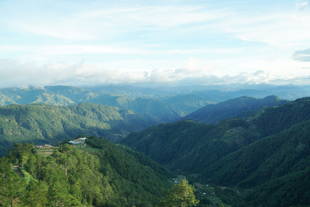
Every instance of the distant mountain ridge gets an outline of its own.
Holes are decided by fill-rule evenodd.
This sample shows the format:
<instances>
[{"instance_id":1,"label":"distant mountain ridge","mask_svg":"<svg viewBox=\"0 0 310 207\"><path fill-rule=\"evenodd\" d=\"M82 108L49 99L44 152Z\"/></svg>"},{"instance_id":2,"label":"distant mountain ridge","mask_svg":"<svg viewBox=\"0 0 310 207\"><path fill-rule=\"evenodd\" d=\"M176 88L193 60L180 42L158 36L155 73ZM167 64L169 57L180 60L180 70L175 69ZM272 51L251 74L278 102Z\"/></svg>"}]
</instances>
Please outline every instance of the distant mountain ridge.
<instances>
[{"instance_id":1,"label":"distant mountain ridge","mask_svg":"<svg viewBox=\"0 0 310 207\"><path fill-rule=\"evenodd\" d=\"M8 88L0 89L0 105L40 103L63 106L75 105L81 103L91 103L115 106L132 110L142 113L146 113L158 117L163 122L168 122L176 120L209 104L216 104L231 99L237 98L241 96L249 96L259 98L263 98L271 95L275 95L283 99L292 100L306 96L310 96L310 92L306 86L302 87L291 85L280 86L264 85L240 85L232 86L228 85L212 86L204 86L200 85L194 86L164 87L150 88L146 88L128 85L122 86L113 85L111 86L93 87L92 90L68 86L50 86L40 87L18 88Z\"/></svg>"},{"instance_id":2,"label":"distant mountain ridge","mask_svg":"<svg viewBox=\"0 0 310 207\"><path fill-rule=\"evenodd\" d=\"M282 100L275 96L268 96L262 99L244 96L238 98L229 100L215 104L210 104L199 109L183 117L182 119L191 119L199 122L210 123L216 123L226 118L236 117L237 116L244 112L256 110L263 106L275 106L289 102L286 100Z\"/></svg>"},{"instance_id":3,"label":"distant mountain ridge","mask_svg":"<svg viewBox=\"0 0 310 207\"><path fill-rule=\"evenodd\" d=\"M81 103L92 103L97 104L114 106L135 111L141 113L149 114L157 117L163 122L167 122L175 119L185 115L184 112L174 107L155 99L145 98L140 98L142 97L135 98L117 95L94 91L68 86L47 86L43 88L38 88L32 87L24 89L16 89L12 88L8 89L0 89L0 105L19 104L44 103L50 105L66 106L73 105Z\"/></svg>"}]
</instances>

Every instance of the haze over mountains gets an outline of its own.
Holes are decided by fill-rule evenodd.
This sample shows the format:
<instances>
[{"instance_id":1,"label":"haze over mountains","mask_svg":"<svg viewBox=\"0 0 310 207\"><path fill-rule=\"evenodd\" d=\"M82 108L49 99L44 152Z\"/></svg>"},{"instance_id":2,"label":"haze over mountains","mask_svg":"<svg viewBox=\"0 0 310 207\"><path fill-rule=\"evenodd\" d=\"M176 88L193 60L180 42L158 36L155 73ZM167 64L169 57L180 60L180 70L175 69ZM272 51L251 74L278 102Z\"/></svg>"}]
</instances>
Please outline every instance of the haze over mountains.
<instances>
[{"instance_id":1,"label":"haze over mountains","mask_svg":"<svg viewBox=\"0 0 310 207\"><path fill-rule=\"evenodd\" d=\"M118 86L98 87L91 90L68 86L55 86L20 88L8 88L0 90L0 156L6 155L15 142L22 142L39 144L50 143L54 145L60 141L64 144L78 136L96 136L100 139L92 137L87 143L91 149L101 149L96 154L102 163L100 171L112 185L111 189L120 194L112 198L116 205L130 206L134 205L141 206L155 205L160 194L158 189L174 176L173 172L187 176L191 183L196 182L198 187L210 183L213 190L222 185L226 190L215 191L225 205L238 206L283 206L310 205L308 198L310 191L303 183L308 183L306 176L309 172L308 165L310 144L309 140L310 98L301 98L310 94L307 87L293 86L276 86L264 85L260 91L254 85L246 89L239 86L220 86L216 89L212 86L167 87L150 89L134 86ZM200 206L208 206L214 197L203 198L205 190L201 189L196 194L201 200ZM138 201L129 189L134 186L139 189L133 190L148 196L148 200L140 196ZM9 155L23 162L22 156L16 150ZM83 156L67 149L58 151L62 153L72 153L77 157ZM119 181L131 185L125 190L121 190ZM147 176L148 171L144 169L140 171L140 167L154 170L152 177ZM88 202L100 202L87 194ZM137 171L141 172L143 181L133 174ZM136 163L135 166L126 171L128 163ZM157 182L156 187L149 186L147 182L152 183ZM78 202L82 202L82 198L74 194ZM67 167L63 164L59 163L60 169ZM29 161L25 169L31 169ZM149 158L161 164L154 164ZM67 196L74 196L69 190ZM126 162L120 161L126 157ZM240 190L243 196L238 196ZM260 194L261 191L269 193Z\"/></svg>"},{"instance_id":2,"label":"haze over mountains","mask_svg":"<svg viewBox=\"0 0 310 207\"><path fill-rule=\"evenodd\" d=\"M4 106L11 104L21 104L42 103L52 105L66 106L86 102L90 103L114 106L129 109L141 113L146 113L157 117L164 122L168 122L186 115L210 103L217 103L243 96L249 96L259 98L265 98L266 96L275 95L282 99L292 100L310 95L309 88L290 85L286 86L280 86L260 85L256 87L249 85L250 89L244 89L248 85L240 85L236 86L197 86L175 87L166 87L158 89L154 89L129 86L113 86L94 88L97 90L90 90L67 86L48 86L41 88L31 87L22 89L18 88L12 88L0 89L0 105ZM213 89L217 87L217 91ZM261 87L264 89L257 89Z\"/></svg>"}]
</instances>

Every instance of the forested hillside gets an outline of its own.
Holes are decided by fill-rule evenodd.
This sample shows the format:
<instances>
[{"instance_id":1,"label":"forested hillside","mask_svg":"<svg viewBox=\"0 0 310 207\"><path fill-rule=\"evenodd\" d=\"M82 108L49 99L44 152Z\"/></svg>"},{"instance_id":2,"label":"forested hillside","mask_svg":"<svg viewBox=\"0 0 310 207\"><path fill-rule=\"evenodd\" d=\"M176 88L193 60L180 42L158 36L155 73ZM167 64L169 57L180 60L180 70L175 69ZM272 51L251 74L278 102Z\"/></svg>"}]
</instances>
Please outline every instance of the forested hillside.
<instances>
[{"instance_id":1,"label":"forested hillside","mask_svg":"<svg viewBox=\"0 0 310 207\"><path fill-rule=\"evenodd\" d=\"M216 125L208 125L203 123L199 123L191 120L184 120L174 123L162 124L148 128L140 132L135 132L130 134L124 139L119 142L123 144L134 147L156 161L171 169L175 170L190 171L188 172L198 173L207 166L213 163L228 154L259 139L261 135L256 132L254 127L251 127L249 123L243 120L232 120L224 120Z\"/></svg>"},{"instance_id":2,"label":"forested hillside","mask_svg":"<svg viewBox=\"0 0 310 207\"><path fill-rule=\"evenodd\" d=\"M164 124L148 128L140 132L131 133L124 139L119 142L123 144L135 147L156 161L172 169L178 169L198 173L203 169L218 160L244 146L246 146L268 135L274 134L304 120L310 119L310 114L309 107L302 102L308 103L307 99L301 99L286 104L265 108L261 108L255 112L251 112L251 116L244 118L235 118L225 119L216 124L210 124L198 123L194 121L185 120L174 123ZM277 100L275 97L268 97L258 101L269 104L268 99ZM251 101L256 99L245 97ZM240 104L240 99L236 101Z\"/></svg>"},{"instance_id":3,"label":"forested hillside","mask_svg":"<svg viewBox=\"0 0 310 207\"><path fill-rule=\"evenodd\" d=\"M116 145L105 138L98 139L92 136L88 138L87 143L93 153L89 153L81 149L76 149L66 144L59 143L53 154L48 157L41 156L36 154L32 144L15 144L7 157L0 158L0 206L39 206L116 206L132 207L152 206L157 203L163 188L169 188L168 179L176 176L142 154L125 147ZM15 164L20 164L23 177L19 177L16 173L12 171L10 163Z\"/></svg>"},{"instance_id":4,"label":"forested hillside","mask_svg":"<svg viewBox=\"0 0 310 207\"><path fill-rule=\"evenodd\" d=\"M308 120L293 126L288 129L274 135L262 139L229 155L202 171L200 178L206 182L211 182L223 186L237 186L242 189L253 189L246 194L245 200L248 206L294 206L298 204L305 206L310 206L310 187L309 189L310 181L308 176L310 172L310 138L310 121Z\"/></svg>"},{"instance_id":5,"label":"forested hillside","mask_svg":"<svg viewBox=\"0 0 310 207\"><path fill-rule=\"evenodd\" d=\"M5 155L14 142L34 142L38 144L50 143L55 144L66 139L71 139L78 134L92 134L98 136L104 136L111 140L115 141L123 138L129 133L135 131L139 131L147 127L159 123L158 119L150 115L140 114L126 109L122 109L115 107L91 104L87 103L83 103L81 104L67 107L65 106L54 106L41 104L21 105L13 105L0 107L0 156Z\"/></svg>"},{"instance_id":6,"label":"forested hillside","mask_svg":"<svg viewBox=\"0 0 310 207\"><path fill-rule=\"evenodd\" d=\"M181 119L191 119L199 122L210 123L216 123L223 119L237 116L245 112L256 110L263 106L275 106L289 102L286 100L282 100L275 96L269 96L262 99L244 96L238 98L229 100L216 104L210 104L205 106L200 109L189 114Z\"/></svg>"},{"instance_id":7,"label":"forested hillside","mask_svg":"<svg viewBox=\"0 0 310 207\"><path fill-rule=\"evenodd\" d=\"M261 108L247 117L225 119L216 124L209 124L199 123L189 120L184 120L174 123L162 124L148 128L140 132L132 133L119 142L129 146L133 146L153 159L173 170L177 170L198 175L198 180L204 183L212 183L217 185L238 188L243 191L243 196L233 205L248 206L297 206L297 204L304 206L310 206L308 182L307 175L309 170L310 150L309 136L310 122L310 98L303 98L277 106Z\"/></svg>"}]
</instances>

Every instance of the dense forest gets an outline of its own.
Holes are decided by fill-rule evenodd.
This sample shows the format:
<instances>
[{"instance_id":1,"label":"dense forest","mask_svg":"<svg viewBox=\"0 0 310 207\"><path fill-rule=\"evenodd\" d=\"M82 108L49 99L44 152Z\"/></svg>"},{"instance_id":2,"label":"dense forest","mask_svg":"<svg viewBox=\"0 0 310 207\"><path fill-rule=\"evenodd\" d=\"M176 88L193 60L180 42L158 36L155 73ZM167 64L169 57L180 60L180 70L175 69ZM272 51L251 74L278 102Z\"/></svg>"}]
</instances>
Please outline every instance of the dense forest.
<instances>
[{"instance_id":1,"label":"dense forest","mask_svg":"<svg viewBox=\"0 0 310 207\"><path fill-rule=\"evenodd\" d=\"M141 153L120 145L117 145L104 138L99 139L93 136L87 138L88 151L85 148L79 149L67 144L68 140L62 143L58 143L51 156L46 156L38 155L32 144L14 144L14 146L9 152L8 156L0 158L0 206L14 205L15 206L131 206L152 206L160 202L159 198L162 198L162 189L168 189L173 185L167 180L177 176L156 163ZM19 169L14 165L20 165ZM16 173L12 170L14 166Z\"/></svg>"},{"instance_id":2,"label":"dense forest","mask_svg":"<svg viewBox=\"0 0 310 207\"><path fill-rule=\"evenodd\" d=\"M303 98L292 101L282 100L275 96L270 96L262 99L244 96L219 103L211 102L240 92L193 91L183 95L173 90L160 97L160 91L154 89L150 94L143 90L133 93L133 88L105 88L95 91L71 87L54 87L19 89L2 89L0 96L2 105L13 103L30 104L26 105L13 104L0 107L0 157L6 155L0 159L0 206L121 206L136 207L197 205L197 207L214 206L310 206L309 172L310 146L309 138L310 120L310 98ZM39 144L49 143L55 145L49 155L42 156L32 143ZM86 147L69 145L69 141L75 138L79 134L77 138L86 136ZM203 95L214 93L209 99ZM119 94L108 94L114 90ZM94 104L106 103L112 106ZM185 119L179 117L189 114ZM186 197L179 196L181 191ZM196 108L202 108L192 113ZM255 91L262 94L267 92ZM176 122L164 123L172 120Z\"/></svg>"},{"instance_id":3,"label":"dense forest","mask_svg":"<svg viewBox=\"0 0 310 207\"><path fill-rule=\"evenodd\" d=\"M194 173L198 181L204 183L212 183L218 186L223 186L237 189L243 192L241 198L234 201L226 195L222 197L228 197L227 203L239 206L298 206L310 206L309 198L308 176L310 156L309 152L310 146L309 138L310 120L310 98L303 98L282 105L270 107L263 107L243 118L234 118L222 120L217 124L204 124L189 120L183 120L179 122L154 126L139 132L132 133L119 142L131 146L144 153L156 161L173 170L177 170L186 173ZM238 198L238 193L233 196Z\"/></svg>"},{"instance_id":4,"label":"dense forest","mask_svg":"<svg viewBox=\"0 0 310 207\"><path fill-rule=\"evenodd\" d=\"M8 106L0 107L0 156L7 154L7 150L11 148L14 142L34 142L38 144L50 143L55 144L66 139L72 139L79 134L89 134L97 136L102 136L114 141L125 137L128 133L141 130L149 126L159 123L158 119L150 115L141 114L130 110L115 107L86 103L72 106L54 106L42 104L18 105L13 104Z\"/></svg>"}]
</instances>

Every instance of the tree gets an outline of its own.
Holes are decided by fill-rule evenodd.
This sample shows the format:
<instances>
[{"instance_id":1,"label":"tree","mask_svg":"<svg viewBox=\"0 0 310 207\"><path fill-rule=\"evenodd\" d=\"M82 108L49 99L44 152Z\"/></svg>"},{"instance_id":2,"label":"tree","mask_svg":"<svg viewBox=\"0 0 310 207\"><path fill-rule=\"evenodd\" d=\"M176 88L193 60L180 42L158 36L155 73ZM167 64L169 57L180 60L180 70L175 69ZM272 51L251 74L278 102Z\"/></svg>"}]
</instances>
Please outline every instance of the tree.
<instances>
[{"instance_id":1,"label":"tree","mask_svg":"<svg viewBox=\"0 0 310 207\"><path fill-rule=\"evenodd\" d=\"M195 198L194 192L195 190L193 186L188 184L188 181L185 179L178 183L180 184L175 185L170 189L165 192L163 197L160 200L160 207L177 207L196 206L199 202L200 201Z\"/></svg>"},{"instance_id":2,"label":"tree","mask_svg":"<svg viewBox=\"0 0 310 207\"><path fill-rule=\"evenodd\" d=\"M19 177L16 173L11 170L5 173L4 177L0 176L0 197L5 204L3 205L5 206L7 206L10 202L12 207L14 202L14 199L18 198L25 187L25 183L23 179Z\"/></svg>"},{"instance_id":3,"label":"tree","mask_svg":"<svg viewBox=\"0 0 310 207\"><path fill-rule=\"evenodd\" d=\"M1 157L3 158L0 158L0 172L2 177L4 178L6 173L8 173L9 172L11 168L11 164L9 163L9 159L5 157Z\"/></svg>"},{"instance_id":4,"label":"tree","mask_svg":"<svg viewBox=\"0 0 310 207\"><path fill-rule=\"evenodd\" d=\"M26 194L22 201L25 206L39 207L44 206L48 203L47 197L48 189L48 185L44 182L45 181L38 183L34 181L30 181L30 182L26 189Z\"/></svg>"},{"instance_id":5,"label":"tree","mask_svg":"<svg viewBox=\"0 0 310 207\"><path fill-rule=\"evenodd\" d=\"M64 186L61 182L57 180L57 181L52 183L49 187L48 192L48 196L51 203L54 202L56 207L60 205L61 205L65 204L68 196L67 186Z\"/></svg>"}]
</instances>

